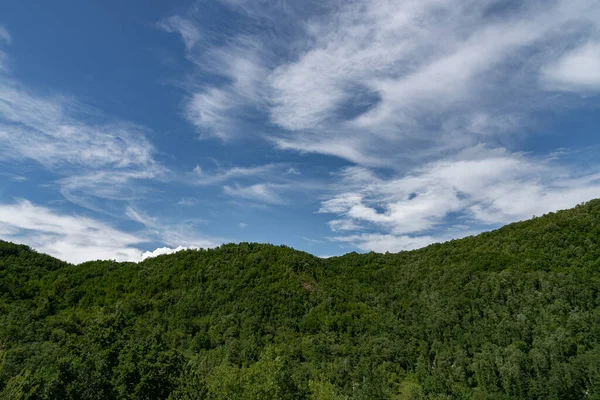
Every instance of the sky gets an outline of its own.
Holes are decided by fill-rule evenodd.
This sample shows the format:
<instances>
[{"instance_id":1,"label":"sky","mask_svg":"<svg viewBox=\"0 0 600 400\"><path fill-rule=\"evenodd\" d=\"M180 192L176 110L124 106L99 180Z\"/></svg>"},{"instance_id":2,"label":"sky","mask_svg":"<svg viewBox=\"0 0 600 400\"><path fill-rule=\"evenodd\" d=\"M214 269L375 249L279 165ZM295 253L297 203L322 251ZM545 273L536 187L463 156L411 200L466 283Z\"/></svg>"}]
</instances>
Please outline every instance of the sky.
<instances>
[{"instance_id":1,"label":"sky","mask_svg":"<svg viewBox=\"0 0 600 400\"><path fill-rule=\"evenodd\" d=\"M231 242L263 242L287 245L325 258L353 251L399 252L478 233L600 197L600 3L596 0L453 0L281 0L125 1L107 0L35 2L31 0L7 0L0 3L0 239L26 244L37 250L74 263L98 259L137 260L186 248L208 248Z\"/></svg>"}]
</instances>

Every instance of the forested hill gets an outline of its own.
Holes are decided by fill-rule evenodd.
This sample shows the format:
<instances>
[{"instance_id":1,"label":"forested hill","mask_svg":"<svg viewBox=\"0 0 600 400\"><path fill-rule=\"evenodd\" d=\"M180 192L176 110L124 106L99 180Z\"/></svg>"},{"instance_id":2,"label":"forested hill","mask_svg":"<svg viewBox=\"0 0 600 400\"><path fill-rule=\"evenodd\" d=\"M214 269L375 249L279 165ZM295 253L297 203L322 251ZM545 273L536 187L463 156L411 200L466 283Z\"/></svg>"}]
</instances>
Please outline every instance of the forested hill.
<instances>
[{"instance_id":1,"label":"forested hill","mask_svg":"<svg viewBox=\"0 0 600 400\"><path fill-rule=\"evenodd\" d=\"M323 260L287 247L256 244L225 245L213 250L185 251L136 263L101 261L70 265L22 246L0 241L0 399L241 399L600 399L600 201L596 200L575 208L507 226L499 230L414 251L395 254L355 253Z\"/></svg>"}]
</instances>

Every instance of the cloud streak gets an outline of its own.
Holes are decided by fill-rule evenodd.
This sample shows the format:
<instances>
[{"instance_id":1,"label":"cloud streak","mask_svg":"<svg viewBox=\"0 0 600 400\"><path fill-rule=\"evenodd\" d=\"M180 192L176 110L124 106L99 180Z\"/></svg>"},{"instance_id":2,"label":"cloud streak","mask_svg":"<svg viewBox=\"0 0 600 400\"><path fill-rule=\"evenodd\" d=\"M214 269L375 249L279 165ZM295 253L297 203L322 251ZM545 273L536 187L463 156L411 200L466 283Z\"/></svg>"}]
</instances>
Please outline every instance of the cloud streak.
<instances>
[{"instance_id":1,"label":"cloud streak","mask_svg":"<svg viewBox=\"0 0 600 400\"><path fill-rule=\"evenodd\" d=\"M48 208L36 205L24 200L11 204L0 204L0 235L6 240L25 243L38 250L69 262L76 263L98 259L115 259L121 261L138 261L142 259L142 251L136 246L148 240L144 237L116 229L104 223L88 217L67 215L55 212Z\"/></svg>"},{"instance_id":2,"label":"cloud streak","mask_svg":"<svg viewBox=\"0 0 600 400\"><path fill-rule=\"evenodd\" d=\"M286 204L284 200L278 193L279 190L284 188L286 186L269 183L261 183L245 186L236 184L234 185L225 185L223 188L224 193L238 200L248 200L260 203L266 203L276 205L281 205Z\"/></svg>"},{"instance_id":3,"label":"cloud streak","mask_svg":"<svg viewBox=\"0 0 600 400\"><path fill-rule=\"evenodd\" d=\"M278 164L267 164L258 166L242 167L219 168L215 171L206 171L198 165L193 169L194 176L193 183L200 185L210 185L222 183L234 179L263 179L266 177L272 177L277 170L282 168L282 166Z\"/></svg>"},{"instance_id":4,"label":"cloud streak","mask_svg":"<svg viewBox=\"0 0 600 400\"><path fill-rule=\"evenodd\" d=\"M503 0L454 2L449 0L371 0L287 2L275 0L198 2L190 11L158 21L158 29L179 36L190 69L179 86L184 91L181 114L201 139L218 139L205 144L208 152L216 145L230 146L231 153L273 146L262 162L253 154L254 165L233 164L220 159L214 169L199 165L194 171L170 171L159 161L161 154L148 138L159 136L136 124L111 118L67 96L34 90L15 79L7 68L5 53L0 52L0 138L2 163L41 167L53 175L50 185L75 205L137 223L142 231L100 247L114 248L133 258L141 238L166 245L148 256L184 247L212 247L222 240L201 235L193 227L199 220L176 218L163 208L160 219L142 211L171 204L177 213L199 211L196 198L211 204L226 197L230 204L300 207L304 195L320 219L327 215L333 244L367 250L402 250L479 231L600 196L598 177L594 170L566 162L560 154L520 154L518 146L534 134L542 135L538 117L547 111L556 116L581 104L592 105L600 86L600 3L590 0L535 0L525 3ZM19 221L6 221L5 232L44 234L39 246L48 247L59 232L31 230ZM26 215L69 217L29 203L5 205ZM81 238L63 237L60 241L84 248L90 240L82 230ZM82 224L88 222L106 234L120 234L95 221L74 216ZM0 51L12 41L11 34L0 28ZM275 162L296 152L304 162Z\"/></svg>"},{"instance_id":5,"label":"cloud streak","mask_svg":"<svg viewBox=\"0 0 600 400\"><path fill-rule=\"evenodd\" d=\"M42 94L29 88L7 74L0 84L0 140L3 150L0 154L0 162L9 163L33 161L59 177L47 187L55 187L71 203L105 215L121 216L109 208L110 204L126 204L139 199L153 190L146 183L165 179L169 171L155 159L155 149L146 136L148 130L131 123L113 119L101 114L72 98L56 94ZM167 244L176 246L185 243L185 235L174 232L145 232L141 235L118 230L92 218L61 214L24 200L14 204L0 204L0 234L9 240L24 241L42 251L72 262L78 262L98 258L114 258L121 260L137 261L142 259L139 243L165 239ZM192 27L181 33L191 46ZM174 19L169 26L184 29L183 21ZM0 38L9 43L10 35L2 27ZM212 242L196 240L197 244L212 245Z\"/></svg>"},{"instance_id":6,"label":"cloud streak","mask_svg":"<svg viewBox=\"0 0 600 400\"><path fill-rule=\"evenodd\" d=\"M158 27L166 32L179 34L185 45L187 51L190 51L201 38L201 34L192 21L183 18L179 16L172 16L158 23Z\"/></svg>"},{"instance_id":7,"label":"cloud streak","mask_svg":"<svg viewBox=\"0 0 600 400\"><path fill-rule=\"evenodd\" d=\"M135 199L144 189L143 182L163 178L169 171L155 160L155 149L146 136L147 130L134 124L109 118L71 98L56 94L41 94L29 88L7 74L0 84L0 142L4 150L0 155L0 161L9 163L33 161L61 177L55 184L66 198L75 204L97 211L103 211L96 199L124 201Z\"/></svg>"},{"instance_id":8,"label":"cloud streak","mask_svg":"<svg viewBox=\"0 0 600 400\"><path fill-rule=\"evenodd\" d=\"M185 115L204 135L242 142L255 134L280 150L340 157L351 165L332 177L338 180L332 194L325 189L319 212L336 215L329 223L336 243L349 244L364 250L408 249L540 214L600 196L599 185L595 172L566 165L553 155L533 155L518 153L519 141L536 127L538 115L544 111L562 112L599 88L600 3L589 0L563 0L519 2L496 0L456 2L448 0L355 0L344 2L317 2L303 8L289 2L222 0L227 10L239 14L240 30L211 31L219 40L208 40L186 54L202 81L191 86ZM282 201L271 185L260 181L224 185L225 194L279 205ZM187 15L201 32L204 27L194 11ZM227 181L227 173L212 178ZM457 219L464 228L452 229Z\"/></svg>"},{"instance_id":9,"label":"cloud streak","mask_svg":"<svg viewBox=\"0 0 600 400\"><path fill-rule=\"evenodd\" d=\"M34 160L49 168L70 167L82 167L93 168L110 167L116 169L122 169L141 166L155 168L158 167L153 159L154 149L145 137L142 129L134 125L120 122L114 123L83 123L82 118L72 117L80 106L74 101L61 97L47 97L34 94L14 83L0 85L0 138L8 147L9 151L3 153L2 158L25 159Z\"/></svg>"},{"instance_id":10,"label":"cloud streak","mask_svg":"<svg viewBox=\"0 0 600 400\"><path fill-rule=\"evenodd\" d=\"M363 167L348 168L343 172L339 186L340 193L322 202L320 212L337 215L330 223L332 230L339 232L364 232L332 237L333 241L353 243L362 249L396 251L410 249L434 242L466 234L451 227L459 221L469 234L556 210L568 208L590 199L600 197L600 173L579 173L549 160L533 161L520 154L512 154L498 150L490 151L478 149L476 158L471 154L447 160L430 163L401 178L382 179Z\"/></svg>"},{"instance_id":11,"label":"cloud streak","mask_svg":"<svg viewBox=\"0 0 600 400\"><path fill-rule=\"evenodd\" d=\"M144 226L145 228L145 235L148 237L166 244L172 248L213 248L225 242L225 240L220 238L211 238L201 235L196 231L195 226L203 221L188 219L174 223L166 221L164 217L159 218L150 216L140 210L133 207L128 207L124 214L130 219Z\"/></svg>"},{"instance_id":12,"label":"cloud streak","mask_svg":"<svg viewBox=\"0 0 600 400\"><path fill-rule=\"evenodd\" d=\"M8 44L11 44L12 40L11 36L7 30L1 25L0 26L0 41L2 41Z\"/></svg>"},{"instance_id":13,"label":"cloud streak","mask_svg":"<svg viewBox=\"0 0 600 400\"><path fill-rule=\"evenodd\" d=\"M306 178L296 169L285 163L270 163L268 164L244 167L236 166L226 168L219 165L215 170L206 170L197 165L188 181L195 185L202 186L222 185L222 193L236 200L242 200L257 203L264 203L274 205L284 205L289 203L287 195L296 194L300 192L319 192L323 190L324 185Z\"/></svg>"},{"instance_id":14,"label":"cloud streak","mask_svg":"<svg viewBox=\"0 0 600 400\"><path fill-rule=\"evenodd\" d=\"M600 91L600 41L596 42L589 42L564 54L561 58L546 66L542 70L542 81L548 89L552 89L565 91L586 92L596 92Z\"/></svg>"},{"instance_id":15,"label":"cloud streak","mask_svg":"<svg viewBox=\"0 0 600 400\"><path fill-rule=\"evenodd\" d=\"M252 123L245 111L250 110L276 126L267 136L279 148L307 153L314 152L343 158L355 163L373 166L431 161L440 151L458 151L482 141L492 144L500 137L510 134L539 109L561 107L543 94L544 90L563 90L568 80L570 92L597 87L595 41L559 58L553 48L566 49L600 34L600 5L588 0L516 3L494 0L458 3L447 0L404 1L388 0L356 0L342 3L326 2L313 14L302 11L287 3L263 2L261 7L242 1L226 1L226 5L255 23L242 34L228 34L228 44L211 47L210 43L189 56L201 71L212 73L226 79L213 86L205 82L202 89L191 94L187 115L199 127L212 130L213 135L227 139ZM258 22L266 19L269 30L262 31ZM543 82L543 88L530 82Z\"/></svg>"},{"instance_id":16,"label":"cloud streak","mask_svg":"<svg viewBox=\"0 0 600 400\"><path fill-rule=\"evenodd\" d=\"M133 233L117 229L101 221L85 216L64 214L43 206L36 205L26 200L20 200L11 204L0 204L0 236L5 240L27 244L40 251L74 264L100 259L114 259L118 261L131 261L136 262L163 254L169 254L182 250L215 247L222 243L200 238L189 232L184 232L183 226L165 226L154 219L137 212L130 208L127 215L151 230ZM139 246L157 239L157 237L174 247L162 247L152 251L142 251Z\"/></svg>"}]
</instances>

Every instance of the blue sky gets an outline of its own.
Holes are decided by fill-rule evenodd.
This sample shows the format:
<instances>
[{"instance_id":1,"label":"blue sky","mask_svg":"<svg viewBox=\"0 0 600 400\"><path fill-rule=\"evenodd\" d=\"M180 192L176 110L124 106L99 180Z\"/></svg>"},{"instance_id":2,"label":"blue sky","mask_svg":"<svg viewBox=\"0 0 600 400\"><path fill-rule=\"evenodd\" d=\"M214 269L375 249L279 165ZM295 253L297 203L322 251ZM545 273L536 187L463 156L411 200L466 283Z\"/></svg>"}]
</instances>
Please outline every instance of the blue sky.
<instances>
[{"instance_id":1,"label":"blue sky","mask_svg":"<svg viewBox=\"0 0 600 400\"><path fill-rule=\"evenodd\" d=\"M93 259L138 260L180 248L211 247L228 242L253 241L285 244L323 257L354 251L399 251L466 236L600 197L599 133L600 121L600 3L594 0L509 1L390 0L304 1L269 0L40 2L8 0L0 4L0 236L75 263Z\"/></svg>"}]
</instances>

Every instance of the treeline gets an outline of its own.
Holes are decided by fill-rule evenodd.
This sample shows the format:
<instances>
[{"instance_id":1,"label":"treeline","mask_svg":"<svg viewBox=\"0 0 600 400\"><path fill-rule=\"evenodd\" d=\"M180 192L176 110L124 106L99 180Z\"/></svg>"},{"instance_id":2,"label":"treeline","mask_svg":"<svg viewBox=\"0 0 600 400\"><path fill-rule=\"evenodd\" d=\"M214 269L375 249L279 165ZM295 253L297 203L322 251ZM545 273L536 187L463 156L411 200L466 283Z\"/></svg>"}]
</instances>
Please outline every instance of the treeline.
<instances>
[{"instance_id":1,"label":"treeline","mask_svg":"<svg viewBox=\"0 0 600 400\"><path fill-rule=\"evenodd\" d=\"M353 254L323 260L287 247L248 243L225 245L213 250L185 251L136 263L98 261L73 266L22 246L0 241L0 399L454 399L600 399L600 201L593 201L568 210L550 214L484 234L399 254Z\"/></svg>"}]
</instances>

